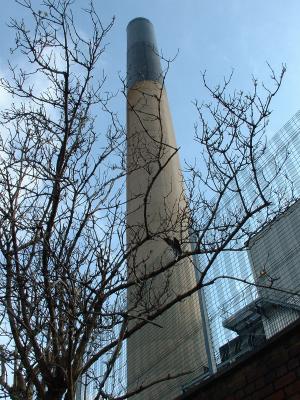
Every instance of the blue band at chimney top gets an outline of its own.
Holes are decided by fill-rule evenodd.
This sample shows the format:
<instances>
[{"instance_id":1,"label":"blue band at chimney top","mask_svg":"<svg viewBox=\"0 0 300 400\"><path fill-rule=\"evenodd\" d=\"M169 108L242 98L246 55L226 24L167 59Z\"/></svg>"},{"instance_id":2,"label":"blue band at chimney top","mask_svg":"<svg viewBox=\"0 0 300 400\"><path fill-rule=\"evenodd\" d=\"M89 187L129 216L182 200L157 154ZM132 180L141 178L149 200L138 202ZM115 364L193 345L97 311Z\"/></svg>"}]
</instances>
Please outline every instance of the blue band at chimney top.
<instances>
[{"instance_id":1,"label":"blue band at chimney top","mask_svg":"<svg viewBox=\"0 0 300 400\"><path fill-rule=\"evenodd\" d=\"M147 80L156 81L162 83L163 77L160 61L159 53L158 53L154 30L152 23L146 18L139 17L130 21L127 27L127 88L131 89L136 82Z\"/></svg>"}]
</instances>

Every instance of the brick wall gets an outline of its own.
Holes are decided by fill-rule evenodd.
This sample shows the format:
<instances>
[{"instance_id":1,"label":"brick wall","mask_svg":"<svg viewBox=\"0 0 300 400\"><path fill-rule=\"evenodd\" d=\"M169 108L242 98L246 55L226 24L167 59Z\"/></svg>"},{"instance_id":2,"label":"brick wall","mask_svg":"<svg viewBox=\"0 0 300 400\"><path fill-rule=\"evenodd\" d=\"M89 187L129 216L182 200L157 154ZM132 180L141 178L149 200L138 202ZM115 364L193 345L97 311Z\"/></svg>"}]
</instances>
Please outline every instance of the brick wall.
<instances>
[{"instance_id":1,"label":"brick wall","mask_svg":"<svg viewBox=\"0 0 300 400\"><path fill-rule=\"evenodd\" d=\"M183 395L175 400L300 400L300 322L299 320L275 336L270 340L261 348L237 361L229 367L219 372L215 375L202 383L192 388Z\"/></svg>"}]
</instances>

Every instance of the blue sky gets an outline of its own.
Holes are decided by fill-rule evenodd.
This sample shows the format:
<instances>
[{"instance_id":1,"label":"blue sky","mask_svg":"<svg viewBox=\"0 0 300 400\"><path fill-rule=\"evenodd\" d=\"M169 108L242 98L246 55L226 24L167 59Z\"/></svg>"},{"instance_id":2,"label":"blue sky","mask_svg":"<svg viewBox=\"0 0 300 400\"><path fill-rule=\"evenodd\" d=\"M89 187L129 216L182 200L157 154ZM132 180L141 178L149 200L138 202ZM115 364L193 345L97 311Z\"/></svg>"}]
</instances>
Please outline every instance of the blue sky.
<instances>
[{"instance_id":1,"label":"blue sky","mask_svg":"<svg viewBox=\"0 0 300 400\"><path fill-rule=\"evenodd\" d=\"M195 156L193 142L193 127L198 118L192 103L193 99L206 100L206 93L201 84L200 71L206 70L209 81L214 85L221 81L224 75L228 75L233 67L235 71L233 85L238 89L248 89L252 75L266 81L269 73L266 64L266 60L278 71L284 62L287 66L287 73L281 90L273 104L274 112L268 128L268 137L276 132L300 107L300 26L299 22L300 8L300 0L150 0L95 0L95 7L104 23L108 23L113 16L117 17L115 24L107 39L109 45L102 62L108 76L107 89L117 90L122 87L118 75L126 76L126 25L133 17L142 16L150 19L154 24L159 48L166 57L173 57L179 48L179 53L170 70L167 79L167 88L178 144L181 148L181 159ZM21 17L20 8L13 0L9 0L2 4L0 20L1 47L0 58L0 72L5 73L9 47L12 43L13 35L6 24L10 16ZM85 31L85 24L81 17L80 8L87 5L87 0L75 0L73 7L81 30ZM115 104L122 120L125 121L125 102L123 97L119 96ZM40 0L33 0L33 4L40 5Z\"/></svg>"}]
</instances>

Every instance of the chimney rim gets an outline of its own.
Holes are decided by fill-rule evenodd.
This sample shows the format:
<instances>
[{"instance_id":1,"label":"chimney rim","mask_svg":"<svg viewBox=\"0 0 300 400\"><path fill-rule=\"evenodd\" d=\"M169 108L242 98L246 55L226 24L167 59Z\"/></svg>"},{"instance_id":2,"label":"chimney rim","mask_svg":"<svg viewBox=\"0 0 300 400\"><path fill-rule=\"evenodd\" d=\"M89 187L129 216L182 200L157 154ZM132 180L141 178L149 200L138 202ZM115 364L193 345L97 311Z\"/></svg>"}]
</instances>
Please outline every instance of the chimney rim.
<instances>
[{"instance_id":1,"label":"chimney rim","mask_svg":"<svg viewBox=\"0 0 300 400\"><path fill-rule=\"evenodd\" d=\"M133 19L128 23L127 28L128 29L131 24L141 21L141 22L143 21L148 23L152 25L153 25L151 21L148 19L144 17L137 17Z\"/></svg>"}]
</instances>

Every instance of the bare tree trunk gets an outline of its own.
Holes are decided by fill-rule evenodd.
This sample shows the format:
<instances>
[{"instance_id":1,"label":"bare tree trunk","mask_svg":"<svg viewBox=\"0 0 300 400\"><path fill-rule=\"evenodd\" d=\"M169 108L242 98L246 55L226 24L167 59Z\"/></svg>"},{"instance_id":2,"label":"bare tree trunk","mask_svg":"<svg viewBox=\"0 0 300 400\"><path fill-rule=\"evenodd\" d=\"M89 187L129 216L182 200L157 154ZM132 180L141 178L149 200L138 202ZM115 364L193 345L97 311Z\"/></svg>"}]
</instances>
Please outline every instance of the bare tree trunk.
<instances>
[{"instance_id":1,"label":"bare tree trunk","mask_svg":"<svg viewBox=\"0 0 300 400\"><path fill-rule=\"evenodd\" d=\"M58 391L50 390L52 391L47 391L45 395L45 400L62 400L63 398L63 393L60 392L62 391ZM65 399L67 400L66 396Z\"/></svg>"}]
</instances>

